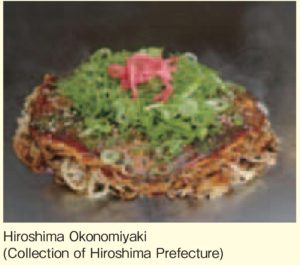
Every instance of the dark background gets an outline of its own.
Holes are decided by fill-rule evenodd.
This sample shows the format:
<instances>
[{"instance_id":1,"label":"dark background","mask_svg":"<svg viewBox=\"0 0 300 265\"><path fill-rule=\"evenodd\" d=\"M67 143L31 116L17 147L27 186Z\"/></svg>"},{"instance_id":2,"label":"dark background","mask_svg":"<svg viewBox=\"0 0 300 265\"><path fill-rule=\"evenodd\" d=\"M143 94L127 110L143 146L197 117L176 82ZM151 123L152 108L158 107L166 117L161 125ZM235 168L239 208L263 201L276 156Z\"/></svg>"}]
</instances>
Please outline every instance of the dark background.
<instances>
[{"instance_id":1,"label":"dark background","mask_svg":"<svg viewBox=\"0 0 300 265\"><path fill-rule=\"evenodd\" d=\"M295 136L296 126L295 101L295 70L296 58L295 37L296 13L295 2L284 3L278 2L258 3L232 2L214 3L196 2L152 3L106 3L101 2L79 3L49 2L39 3L4 2L4 201L4 221L193 221L197 222L258 221L295 221L295 167L296 147ZM11 140L16 128L16 120L20 113L24 99L41 80L44 73L51 72L59 75L68 73L78 64L99 47L109 47L114 50L123 49L135 50L146 46L163 46L169 51L191 51L199 56L200 61L218 69L223 77L244 84L259 99L266 103L269 108L271 121L282 142L278 165L270 170L264 178L258 180L237 192L222 199L205 203L186 200L178 200L172 201L164 198L140 199L131 202L111 201L89 201L53 184L51 176L45 174L36 175L29 171L16 157L12 149Z\"/></svg>"}]
</instances>

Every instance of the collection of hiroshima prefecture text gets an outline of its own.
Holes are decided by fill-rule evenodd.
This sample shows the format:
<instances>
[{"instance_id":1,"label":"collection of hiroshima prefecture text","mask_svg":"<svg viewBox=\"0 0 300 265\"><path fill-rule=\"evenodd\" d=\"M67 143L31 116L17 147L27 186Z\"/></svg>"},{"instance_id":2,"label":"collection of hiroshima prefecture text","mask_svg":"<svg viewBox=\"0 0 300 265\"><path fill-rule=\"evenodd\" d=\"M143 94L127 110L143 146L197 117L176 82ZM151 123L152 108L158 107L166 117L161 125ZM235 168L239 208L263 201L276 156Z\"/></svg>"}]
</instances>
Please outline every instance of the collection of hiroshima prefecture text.
<instances>
[{"instance_id":1,"label":"collection of hiroshima prefecture text","mask_svg":"<svg viewBox=\"0 0 300 265\"><path fill-rule=\"evenodd\" d=\"M181 246L179 240L178 247L170 249L159 245L155 248L148 248L147 244L149 236L146 231L137 231L129 233L123 231L108 233L87 233L80 231L72 231L68 233L49 233L44 231L40 232L20 233L16 231L4 231L2 240L4 242L2 251L3 259L8 260L39 259L131 259L196 259L209 260L207 259L219 260L223 259L223 248L207 249L196 247L192 249ZM81 243L80 248L72 249L72 243ZM55 248L48 243L57 243ZM64 244L59 244L59 242L69 243L68 245ZM118 245L118 248L113 247L112 244ZM130 247L126 246L130 243Z\"/></svg>"}]
</instances>

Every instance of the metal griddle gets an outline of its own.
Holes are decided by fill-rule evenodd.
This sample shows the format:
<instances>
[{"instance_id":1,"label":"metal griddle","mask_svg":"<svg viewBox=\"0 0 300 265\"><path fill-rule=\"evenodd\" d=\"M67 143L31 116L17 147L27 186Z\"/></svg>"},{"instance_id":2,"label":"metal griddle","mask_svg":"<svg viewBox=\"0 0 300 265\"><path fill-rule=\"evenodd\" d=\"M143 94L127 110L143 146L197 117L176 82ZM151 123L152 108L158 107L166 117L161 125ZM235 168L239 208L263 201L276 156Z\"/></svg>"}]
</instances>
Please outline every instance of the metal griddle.
<instances>
[{"instance_id":1,"label":"metal griddle","mask_svg":"<svg viewBox=\"0 0 300 265\"><path fill-rule=\"evenodd\" d=\"M296 128L295 49L295 3L240 3L134 3L37 3L5 2L4 7L4 177L4 221L9 222L177 222L295 222L296 188L296 147L295 134ZM16 128L16 120L20 113L25 96L31 93L33 87L41 82L44 73L51 72L60 75L68 73L98 47L109 47L115 50L126 48L132 50L151 45L164 46L169 51L191 51L198 55L201 61L219 70L224 78L244 84L258 99L263 101L269 108L271 122L281 141L281 148L278 163L261 178L222 198L214 201L172 200L163 197L143 198L127 202L117 200L91 201L54 184L51 176L46 174L36 175L24 166L16 157L12 149L11 140Z\"/></svg>"}]
</instances>

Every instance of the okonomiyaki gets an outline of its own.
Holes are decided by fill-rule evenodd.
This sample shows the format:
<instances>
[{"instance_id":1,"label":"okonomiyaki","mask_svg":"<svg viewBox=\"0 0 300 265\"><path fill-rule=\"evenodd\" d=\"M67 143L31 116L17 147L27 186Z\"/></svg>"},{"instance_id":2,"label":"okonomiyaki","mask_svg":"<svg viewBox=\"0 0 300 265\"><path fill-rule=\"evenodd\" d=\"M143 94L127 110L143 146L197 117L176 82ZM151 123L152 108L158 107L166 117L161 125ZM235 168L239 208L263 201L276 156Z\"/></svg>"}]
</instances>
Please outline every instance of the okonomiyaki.
<instances>
[{"instance_id":1,"label":"okonomiyaki","mask_svg":"<svg viewBox=\"0 0 300 265\"><path fill-rule=\"evenodd\" d=\"M149 197L163 195L170 197L216 198L263 174L268 167L275 165L278 148L278 140L270 125L265 107L247 92L245 88L232 82L223 80L216 71L199 62L196 56L190 52L164 55L163 50L158 48L147 48L132 52L124 50L116 52L103 48L98 50L68 75L60 77L49 74L45 75L41 84L26 98L24 106L13 141L13 146L18 157L35 173L50 171L56 182L80 194L95 198L102 198L111 195L124 199L131 199L141 196Z\"/></svg>"}]
</instances>

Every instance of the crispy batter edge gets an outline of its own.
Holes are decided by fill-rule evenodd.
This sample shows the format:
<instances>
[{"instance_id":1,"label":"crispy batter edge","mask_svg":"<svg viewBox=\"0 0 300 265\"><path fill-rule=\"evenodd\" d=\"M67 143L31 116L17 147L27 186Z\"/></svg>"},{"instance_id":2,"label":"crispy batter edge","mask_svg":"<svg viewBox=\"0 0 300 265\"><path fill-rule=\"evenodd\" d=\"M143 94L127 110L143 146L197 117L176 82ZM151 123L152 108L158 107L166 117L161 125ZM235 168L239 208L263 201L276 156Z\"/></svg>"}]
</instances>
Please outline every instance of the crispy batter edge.
<instances>
[{"instance_id":1,"label":"crispy batter edge","mask_svg":"<svg viewBox=\"0 0 300 265\"><path fill-rule=\"evenodd\" d=\"M144 182L131 178L121 167L104 165L99 158L90 153L81 152L75 147L52 137L38 133L32 133L29 127L33 105L42 88L49 84L49 80L54 79L52 75L45 75L43 84L35 88L32 94L26 98L22 114L18 121L18 127L13 138L13 147L19 159L23 161L32 171L39 173L51 168L54 172L55 180L75 190L62 179L61 172L50 161L52 156L71 159L80 165L85 173L86 189L79 193L87 193L90 184L93 180L90 172L101 171L101 181L109 185L110 191L123 199L132 199L138 196L152 196L160 194L165 194L172 198L177 197L186 197L207 198L218 197L229 191L237 185L247 183L260 174L269 166L275 163L278 146L278 140L271 128L269 122L257 105L257 101L247 93L239 93L236 100L236 105L243 115L248 127L233 138L230 144L224 145L205 157L191 162L178 174L171 175L167 182ZM253 162L254 157L261 156L270 156L268 161ZM241 163L242 157L245 161Z\"/></svg>"}]
</instances>

